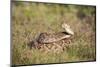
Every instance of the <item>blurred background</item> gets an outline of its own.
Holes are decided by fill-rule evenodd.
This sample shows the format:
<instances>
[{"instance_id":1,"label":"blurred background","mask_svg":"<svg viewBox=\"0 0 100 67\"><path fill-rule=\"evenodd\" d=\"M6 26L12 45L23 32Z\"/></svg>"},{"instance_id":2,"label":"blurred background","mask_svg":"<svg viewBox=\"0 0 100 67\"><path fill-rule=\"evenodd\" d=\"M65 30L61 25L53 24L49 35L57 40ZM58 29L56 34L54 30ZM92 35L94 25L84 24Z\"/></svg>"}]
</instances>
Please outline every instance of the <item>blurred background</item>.
<instances>
[{"instance_id":1,"label":"blurred background","mask_svg":"<svg viewBox=\"0 0 100 67\"><path fill-rule=\"evenodd\" d=\"M96 46L96 11L96 7L94 6L79 5L61 4L46 3L30 2L19 2L13 1L12 4L12 20L11 24L12 28L12 64L20 65L27 64L37 64L54 63L70 62L85 61L92 61L96 60L96 50L95 52ZM74 41L70 44L74 46L72 46L68 49L62 53L58 54L52 54L54 53L48 54L42 53L37 50L34 49L30 50L27 45L28 42L32 40L42 32L55 33L64 30L61 28L61 24L64 22L68 24L69 24L75 33L73 40Z\"/></svg>"}]
</instances>

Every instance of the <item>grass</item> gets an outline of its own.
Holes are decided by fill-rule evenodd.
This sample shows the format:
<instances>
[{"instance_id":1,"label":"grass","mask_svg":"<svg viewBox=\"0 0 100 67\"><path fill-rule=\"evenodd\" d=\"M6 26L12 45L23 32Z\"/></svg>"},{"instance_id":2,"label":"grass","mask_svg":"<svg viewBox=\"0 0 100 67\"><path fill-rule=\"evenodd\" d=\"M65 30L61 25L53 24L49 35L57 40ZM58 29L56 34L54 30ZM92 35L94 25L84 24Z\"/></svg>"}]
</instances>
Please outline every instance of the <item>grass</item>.
<instances>
[{"instance_id":1,"label":"grass","mask_svg":"<svg viewBox=\"0 0 100 67\"><path fill-rule=\"evenodd\" d=\"M96 60L95 49L96 49L95 38L95 7L93 6L86 6L70 5L52 4L37 3L25 2L12 2L12 64L15 65L37 64L54 63L70 62L81 61L92 61ZM74 30L75 34L73 38L73 40L70 44L69 48L68 48L63 52L58 54L54 53L46 53L38 51L40 50L34 49L30 50L27 44L42 32L47 32L52 33L62 31L61 25L64 21L65 22L70 25L73 30Z\"/></svg>"}]
</instances>

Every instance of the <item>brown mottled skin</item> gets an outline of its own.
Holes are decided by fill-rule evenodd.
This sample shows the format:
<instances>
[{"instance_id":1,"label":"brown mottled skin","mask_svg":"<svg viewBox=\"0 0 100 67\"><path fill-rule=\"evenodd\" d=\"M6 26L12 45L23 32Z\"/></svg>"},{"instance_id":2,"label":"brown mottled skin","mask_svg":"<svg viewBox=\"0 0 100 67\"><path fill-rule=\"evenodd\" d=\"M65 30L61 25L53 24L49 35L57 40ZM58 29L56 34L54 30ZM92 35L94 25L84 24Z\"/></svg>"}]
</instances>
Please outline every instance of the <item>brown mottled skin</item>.
<instances>
[{"instance_id":1,"label":"brown mottled skin","mask_svg":"<svg viewBox=\"0 0 100 67\"><path fill-rule=\"evenodd\" d=\"M64 45L63 43L67 43L67 41L70 42L70 40L69 40L72 35L73 37L74 33L70 28L70 26L64 23L63 25L62 23L62 28L66 29L65 30L65 32L51 33L47 33L45 32L40 34L39 37L38 37L33 41L29 43L31 44L30 47L31 49L32 47L40 49L42 45L43 47L45 43L47 46L53 46L54 44L55 42L57 46L59 43L61 46ZM49 45L52 44L53 44L53 45ZM65 46L63 46L63 47L64 47ZM52 47L51 48L52 50Z\"/></svg>"}]
</instances>

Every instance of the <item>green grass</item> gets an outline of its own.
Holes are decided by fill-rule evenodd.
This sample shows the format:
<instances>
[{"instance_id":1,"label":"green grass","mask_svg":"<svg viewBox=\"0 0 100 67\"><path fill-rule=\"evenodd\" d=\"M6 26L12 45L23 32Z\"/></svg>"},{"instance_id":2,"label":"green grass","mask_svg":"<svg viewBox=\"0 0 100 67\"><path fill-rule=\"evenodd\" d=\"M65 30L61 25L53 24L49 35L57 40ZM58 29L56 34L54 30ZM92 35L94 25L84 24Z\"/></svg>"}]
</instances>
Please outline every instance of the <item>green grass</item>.
<instances>
[{"instance_id":1,"label":"green grass","mask_svg":"<svg viewBox=\"0 0 100 67\"><path fill-rule=\"evenodd\" d=\"M31 64L36 64L53 63L71 62L80 61L92 61L96 59L95 52L96 47L94 46L96 45L95 42L95 7L91 6L84 6L68 5L50 4L39 3L23 2L13 2L12 5L12 64L18 65ZM30 50L27 44L37 36L38 36L39 33L43 32L47 32L52 33L62 31L61 25L64 21L65 22L70 25L73 30L74 30L75 34L73 38L73 40L70 45L65 51L58 54L54 53L46 53L38 51L40 50L34 49Z\"/></svg>"}]
</instances>

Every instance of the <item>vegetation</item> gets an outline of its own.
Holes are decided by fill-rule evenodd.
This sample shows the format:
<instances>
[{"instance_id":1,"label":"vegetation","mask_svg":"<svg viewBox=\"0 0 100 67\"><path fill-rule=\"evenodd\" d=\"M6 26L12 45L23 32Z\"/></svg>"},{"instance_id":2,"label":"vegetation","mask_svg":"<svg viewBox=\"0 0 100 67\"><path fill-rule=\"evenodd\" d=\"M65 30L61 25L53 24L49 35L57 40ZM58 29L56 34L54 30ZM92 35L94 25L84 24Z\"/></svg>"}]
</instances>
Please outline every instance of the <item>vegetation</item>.
<instances>
[{"instance_id":1,"label":"vegetation","mask_svg":"<svg viewBox=\"0 0 100 67\"><path fill-rule=\"evenodd\" d=\"M12 23L11 21L12 27L12 64L17 65L36 64L53 63L71 62L82 61L92 61L96 60L96 56L95 52L96 47L95 38L96 33L95 35L96 28L95 25L95 6L91 6L73 5L55 4L45 3L47 4L43 3L25 2L14 2L16 1L12 2ZM70 44L70 45L73 45L68 48L62 53L57 54L55 53L46 53L38 51L40 50L34 49L30 50L28 46L27 47L28 42L29 42L35 38L36 36L42 32L50 32L50 33L54 32L58 32L64 30L61 28L61 24L64 22L65 22L70 25L73 30L74 30L75 34L73 40Z\"/></svg>"}]
</instances>

